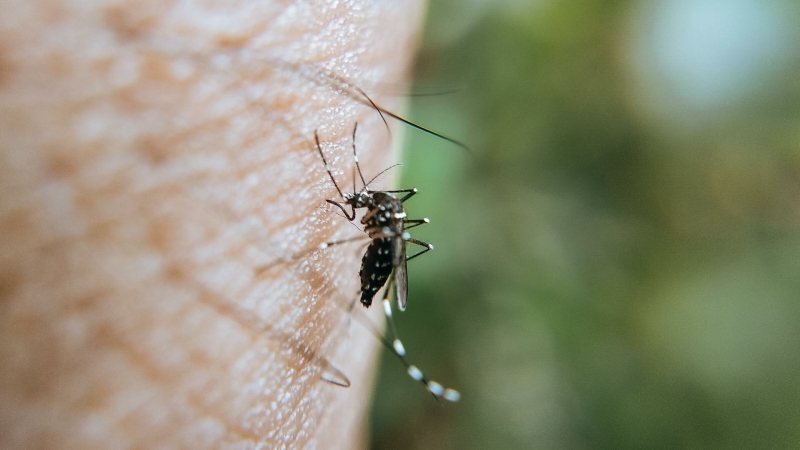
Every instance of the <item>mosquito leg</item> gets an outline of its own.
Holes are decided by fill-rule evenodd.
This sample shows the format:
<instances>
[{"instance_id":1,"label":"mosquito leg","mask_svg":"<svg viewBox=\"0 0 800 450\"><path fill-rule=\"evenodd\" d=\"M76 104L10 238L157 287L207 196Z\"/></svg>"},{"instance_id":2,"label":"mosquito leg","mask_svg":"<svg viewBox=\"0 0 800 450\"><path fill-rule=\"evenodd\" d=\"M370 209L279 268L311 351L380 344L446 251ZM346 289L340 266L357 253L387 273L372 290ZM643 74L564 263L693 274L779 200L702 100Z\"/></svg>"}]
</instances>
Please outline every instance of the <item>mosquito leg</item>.
<instances>
[{"instance_id":1,"label":"mosquito leg","mask_svg":"<svg viewBox=\"0 0 800 450\"><path fill-rule=\"evenodd\" d=\"M352 138L352 144L354 160L356 168L365 190L367 186L364 178L360 168L359 161L357 155L355 142L356 140L356 135L357 127L358 123L356 122L354 126ZM354 185L354 193L356 191ZM355 178L354 181L355 184Z\"/></svg>"},{"instance_id":2,"label":"mosquito leg","mask_svg":"<svg viewBox=\"0 0 800 450\"><path fill-rule=\"evenodd\" d=\"M326 242L321 244L316 248L312 250L323 250L334 246L352 242L362 239L366 238L366 236L361 235L341 240L332 241Z\"/></svg>"},{"instance_id":3,"label":"mosquito leg","mask_svg":"<svg viewBox=\"0 0 800 450\"><path fill-rule=\"evenodd\" d=\"M406 230L422 225L430 223L430 221L427 217L423 219L413 219L409 220L409 219L404 220L404 229ZM410 226L406 225L410 224Z\"/></svg>"},{"instance_id":4,"label":"mosquito leg","mask_svg":"<svg viewBox=\"0 0 800 450\"><path fill-rule=\"evenodd\" d=\"M254 270L256 275L260 275L279 264L291 262L302 258L316 251L323 250L335 246L365 239L365 235L360 235L351 238L326 242L310 249L304 251L299 254L286 258L282 258L258 267Z\"/></svg>"},{"instance_id":5,"label":"mosquito leg","mask_svg":"<svg viewBox=\"0 0 800 450\"><path fill-rule=\"evenodd\" d=\"M433 250L433 245L413 238L407 237L409 238L403 239L407 242L410 242L417 245L424 247L424 249L415 254L411 256L406 258L406 261L408 261L432 250Z\"/></svg>"},{"instance_id":6,"label":"mosquito leg","mask_svg":"<svg viewBox=\"0 0 800 450\"><path fill-rule=\"evenodd\" d=\"M419 190L415 188L409 188L411 189L407 189L391 190L383 191L381 192L394 193L407 193L416 194Z\"/></svg>"},{"instance_id":7,"label":"mosquito leg","mask_svg":"<svg viewBox=\"0 0 800 450\"><path fill-rule=\"evenodd\" d=\"M383 191L383 192L390 193L403 193L407 194L402 198L400 199L401 203L405 202L407 200L417 193L419 191L415 188L411 188L413 189L391 190L387 191Z\"/></svg>"},{"instance_id":8,"label":"mosquito leg","mask_svg":"<svg viewBox=\"0 0 800 450\"><path fill-rule=\"evenodd\" d=\"M344 200L344 195L336 182L329 165L326 159L322 150L317 130L315 130L314 133L316 146L317 150L323 161L326 170L332 182L336 188L342 199Z\"/></svg>"},{"instance_id":9,"label":"mosquito leg","mask_svg":"<svg viewBox=\"0 0 800 450\"><path fill-rule=\"evenodd\" d=\"M202 294L198 296L198 301L237 323L252 333L255 339L274 339L288 345L295 354L302 355L317 365L320 370L320 378L326 382L341 387L350 387L351 383L346 375L310 345L291 334L277 329L271 324L263 322L252 314L252 312L240 306L239 303L208 288L196 280L188 279L183 281Z\"/></svg>"},{"instance_id":10,"label":"mosquito leg","mask_svg":"<svg viewBox=\"0 0 800 450\"><path fill-rule=\"evenodd\" d=\"M388 298L394 279L390 278L386 285L382 302L384 310L384 314L388 323L387 327L391 335L390 337L380 334L378 336L382 343L393 352L394 355L398 357L405 367L407 372L412 379L423 384L427 389L437 400L442 399L451 402L457 402L460 398L460 393L454 389L446 388L438 382L428 379L419 368L409 362L406 356L406 351L398 335L396 326L393 317L391 303Z\"/></svg>"}]
</instances>

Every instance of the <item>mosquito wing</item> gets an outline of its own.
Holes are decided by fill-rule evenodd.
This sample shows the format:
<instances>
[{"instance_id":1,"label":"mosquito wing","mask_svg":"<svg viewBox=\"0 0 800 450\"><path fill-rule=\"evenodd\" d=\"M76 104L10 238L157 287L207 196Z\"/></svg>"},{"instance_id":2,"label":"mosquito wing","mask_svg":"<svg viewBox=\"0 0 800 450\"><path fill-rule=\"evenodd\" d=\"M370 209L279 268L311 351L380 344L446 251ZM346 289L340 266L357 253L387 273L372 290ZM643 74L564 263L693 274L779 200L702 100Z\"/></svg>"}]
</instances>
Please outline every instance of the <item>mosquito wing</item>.
<instances>
[{"instance_id":1,"label":"mosquito wing","mask_svg":"<svg viewBox=\"0 0 800 450\"><path fill-rule=\"evenodd\" d=\"M404 311L407 304L407 298L408 286L407 271L406 248L405 242L402 238L398 237L393 240L394 271L395 285L396 285L395 290L398 309Z\"/></svg>"}]
</instances>

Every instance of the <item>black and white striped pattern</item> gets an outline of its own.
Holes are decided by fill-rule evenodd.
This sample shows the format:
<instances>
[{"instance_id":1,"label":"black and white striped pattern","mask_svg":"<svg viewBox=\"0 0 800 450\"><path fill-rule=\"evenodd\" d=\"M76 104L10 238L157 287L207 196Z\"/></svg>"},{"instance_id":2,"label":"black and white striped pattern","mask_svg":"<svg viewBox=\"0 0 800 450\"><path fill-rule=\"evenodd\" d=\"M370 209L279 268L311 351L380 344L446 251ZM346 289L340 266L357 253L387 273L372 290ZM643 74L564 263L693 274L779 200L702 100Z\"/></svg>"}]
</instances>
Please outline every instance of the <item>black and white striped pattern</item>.
<instances>
[{"instance_id":1,"label":"black and white striped pattern","mask_svg":"<svg viewBox=\"0 0 800 450\"><path fill-rule=\"evenodd\" d=\"M385 336L381 336L381 340L402 362L405 366L408 374L412 379L423 384L437 399L443 399L450 402L458 402L461 396L458 391L450 388L446 388L441 384L433 380L427 378L419 368L408 361L405 348L398 336L393 316L391 303L386 294L382 301L384 312L387 322L387 327L392 335L391 341Z\"/></svg>"},{"instance_id":2,"label":"black and white striped pattern","mask_svg":"<svg viewBox=\"0 0 800 450\"><path fill-rule=\"evenodd\" d=\"M316 131L315 138L318 151L328 174L344 203L328 200L328 203L338 207L351 223L355 218L355 210L363 208L368 210L361 220L365 232L372 241L364 255L361 269L359 273L362 283L361 290L361 303L366 307L370 306L375 295L380 289L384 289L382 304L390 337L378 332L375 333L382 343L400 359L412 379L423 384L437 398L456 403L460 398L460 393L426 377L420 369L408 361L405 348L398 336L389 295L393 286L398 307L402 310L406 307L408 290L406 262L433 249L432 245L412 238L406 230L430 222L427 218L418 220L408 219L402 203L417 193L417 189L409 189L390 191L371 191L368 186L372 181L366 183L360 168L356 150L355 140L357 127L356 123L353 132L353 155L355 167L363 186L362 190L344 194L336 182L322 150ZM406 255L405 242L422 246L422 250L410 256ZM327 248L347 241L333 241L321 245L320 248ZM350 214L345 208L345 204L350 207ZM396 194L406 194L399 199Z\"/></svg>"},{"instance_id":3,"label":"black and white striped pattern","mask_svg":"<svg viewBox=\"0 0 800 450\"><path fill-rule=\"evenodd\" d=\"M378 291L384 290L382 304L390 337L376 329L372 322L364 324L404 365L409 376L414 380L423 384L434 397L451 402L459 401L460 393L426 377L420 369L408 361L405 348L398 336L389 295L394 290L398 308L405 310L408 290L406 262L433 249L431 244L412 238L406 230L429 223L428 219L408 219L402 203L417 193L416 189L385 191L373 191L368 187L378 176L366 183L360 168L355 145L357 123L353 130L353 156L356 170L364 188L357 190L353 179L354 190L351 194L343 192L338 185L322 150L317 132L315 131L316 146L325 168L341 199L341 203L333 200L325 200L340 209L348 221L354 222L357 208L367 210L361 220L365 235L323 243L298 255L282 259L256 269L257 274L263 272L278 263L296 260L315 251L367 238L371 241L364 255L359 275L361 279L360 301L364 307L369 307ZM349 386L349 380L329 363L324 366L323 380L332 384L345 387ZM406 256L406 242L421 246L421 250L410 256ZM355 314L362 319L368 321L366 316ZM394 194L406 194L399 198Z\"/></svg>"}]
</instances>

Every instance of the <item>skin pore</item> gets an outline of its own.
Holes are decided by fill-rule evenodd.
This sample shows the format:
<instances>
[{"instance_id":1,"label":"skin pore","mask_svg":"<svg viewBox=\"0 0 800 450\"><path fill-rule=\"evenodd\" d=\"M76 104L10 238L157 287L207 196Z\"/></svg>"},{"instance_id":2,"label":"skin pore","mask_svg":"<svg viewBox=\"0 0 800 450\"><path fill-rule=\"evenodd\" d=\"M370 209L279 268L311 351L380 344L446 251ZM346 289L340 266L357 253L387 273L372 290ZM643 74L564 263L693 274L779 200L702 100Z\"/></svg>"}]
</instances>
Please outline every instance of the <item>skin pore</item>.
<instances>
[{"instance_id":1,"label":"skin pore","mask_svg":"<svg viewBox=\"0 0 800 450\"><path fill-rule=\"evenodd\" d=\"M419 1L350 0L346 2L237 0L224 3L144 1L14 1L6 3L0 19L0 374L0 448L304 448L359 448L366 443L366 419L378 342L344 312L358 292L359 244L338 246L256 272L256 268L299 254L331 239L350 237L360 233L323 200L337 197L313 144L316 129L342 187L351 185L351 132L357 121L360 164L368 178L392 164L390 138L377 112L313 74L328 70L353 81L402 84L412 54L423 7ZM382 107L397 108L396 99L369 92ZM341 380L342 374L352 383L346 390L320 379Z\"/></svg>"}]
</instances>

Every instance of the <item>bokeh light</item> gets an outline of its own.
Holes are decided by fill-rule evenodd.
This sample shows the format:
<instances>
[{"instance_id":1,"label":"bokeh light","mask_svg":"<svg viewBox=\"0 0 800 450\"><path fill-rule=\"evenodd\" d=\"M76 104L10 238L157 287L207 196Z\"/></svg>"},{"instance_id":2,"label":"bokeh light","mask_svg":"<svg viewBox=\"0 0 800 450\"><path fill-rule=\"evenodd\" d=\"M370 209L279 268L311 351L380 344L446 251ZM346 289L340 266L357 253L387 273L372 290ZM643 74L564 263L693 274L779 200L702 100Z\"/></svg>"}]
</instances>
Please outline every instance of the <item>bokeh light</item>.
<instances>
[{"instance_id":1,"label":"bokeh light","mask_svg":"<svg viewBox=\"0 0 800 450\"><path fill-rule=\"evenodd\" d=\"M433 0L415 73L418 85L466 87L451 96L414 97L411 118L471 143L474 158L432 137L408 131L402 186L421 189L407 207L411 215L431 217L431 225L414 229L414 235L437 246L435 251L409 264L409 307L396 318L409 355L432 377L462 390L462 403L442 406L419 389L391 356L385 353L372 414L372 448L436 449L545 448L795 448L800 440L800 115L800 16L797 5L779 0L537 1L468 2Z\"/></svg>"}]
</instances>

